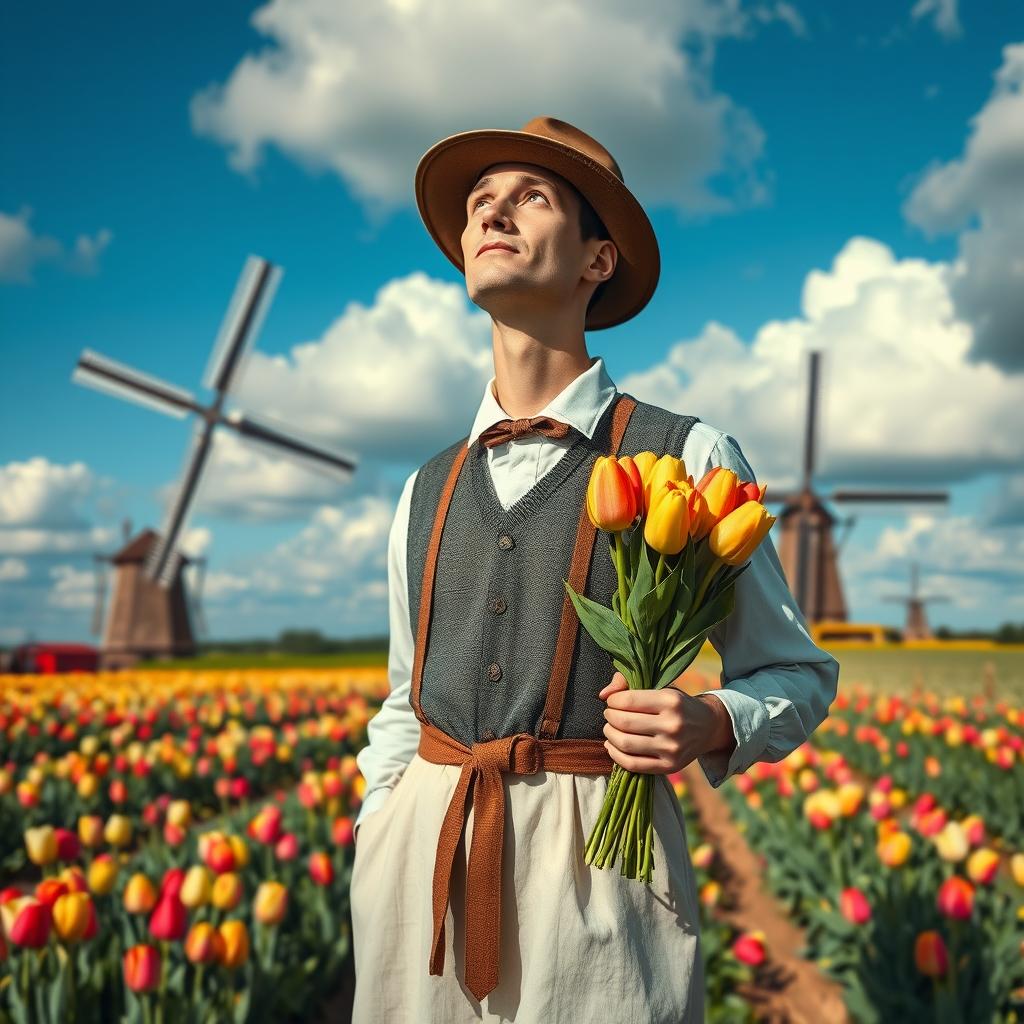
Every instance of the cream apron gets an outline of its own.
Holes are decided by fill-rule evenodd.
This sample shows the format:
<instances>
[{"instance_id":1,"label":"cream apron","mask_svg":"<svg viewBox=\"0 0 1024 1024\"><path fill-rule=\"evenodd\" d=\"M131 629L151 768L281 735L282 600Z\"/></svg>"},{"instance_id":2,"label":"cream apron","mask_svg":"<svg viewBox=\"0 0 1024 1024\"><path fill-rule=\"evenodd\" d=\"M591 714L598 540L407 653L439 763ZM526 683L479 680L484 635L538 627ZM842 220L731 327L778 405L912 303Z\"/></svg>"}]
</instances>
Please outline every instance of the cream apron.
<instances>
[{"instance_id":1,"label":"cream apron","mask_svg":"<svg viewBox=\"0 0 1024 1024\"><path fill-rule=\"evenodd\" d=\"M656 775L653 820L655 862L652 885L621 877L618 860L610 870L586 865L582 852L600 811L612 762L601 740L556 740L578 620L567 595L539 739L526 733L465 747L426 721L419 703L434 571L444 517L466 450L454 462L443 493L426 562L410 699L422 725L420 748L383 804L360 825L350 889L356 980L352 1024L459 1024L477 1021L540 1024L703 1024L704 981L699 932L699 905L682 812L667 777ZM577 593L583 590L595 532L583 508L569 578ZM615 410L612 451L616 453L633 404L624 395ZM558 771L543 768L544 754L563 763ZM483 852L470 864L474 839ZM474 967L467 979L467 953ZM592 770L570 770L576 763Z\"/></svg>"}]
</instances>

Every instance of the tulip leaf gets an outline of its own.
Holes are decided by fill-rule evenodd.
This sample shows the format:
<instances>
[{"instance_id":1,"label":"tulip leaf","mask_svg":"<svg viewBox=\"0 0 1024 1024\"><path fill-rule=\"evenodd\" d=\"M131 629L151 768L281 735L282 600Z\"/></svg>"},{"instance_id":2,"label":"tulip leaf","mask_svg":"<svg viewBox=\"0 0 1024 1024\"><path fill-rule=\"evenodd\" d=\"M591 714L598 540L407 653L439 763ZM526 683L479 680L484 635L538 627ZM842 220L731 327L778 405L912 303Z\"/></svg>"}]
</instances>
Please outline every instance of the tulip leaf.
<instances>
[{"instance_id":1,"label":"tulip leaf","mask_svg":"<svg viewBox=\"0 0 1024 1024\"><path fill-rule=\"evenodd\" d=\"M616 656L623 662L629 664L635 674L638 663L628 629L618 616L610 608L577 593L567 581L563 581L581 623L597 645L610 654Z\"/></svg>"},{"instance_id":2,"label":"tulip leaf","mask_svg":"<svg viewBox=\"0 0 1024 1024\"><path fill-rule=\"evenodd\" d=\"M734 592L732 588L728 588L710 601L705 600L699 610L688 620L674 644L669 656L674 658L677 653L689 645L696 637L709 631L712 627L731 613L734 607Z\"/></svg>"},{"instance_id":3,"label":"tulip leaf","mask_svg":"<svg viewBox=\"0 0 1024 1024\"><path fill-rule=\"evenodd\" d=\"M68 997L68 972L66 968L67 955L60 946L56 946L59 952L64 952L63 962L55 980L50 984L49 999L49 1020L54 1021L62 1021L66 1019L66 1012Z\"/></svg>"},{"instance_id":4,"label":"tulip leaf","mask_svg":"<svg viewBox=\"0 0 1024 1024\"><path fill-rule=\"evenodd\" d=\"M639 567L627 601L627 609L634 633L645 647L649 647L652 641L653 625L646 599L654 587L654 569L650 560L650 550L645 542L642 546Z\"/></svg>"},{"instance_id":5,"label":"tulip leaf","mask_svg":"<svg viewBox=\"0 0 1024 1024\"><path fill-rule=\"evenodd\" d=\"M706 632L698 635L674 657L663 665L654 686L655 689L662 688L670 684L684 672L698 655L706 637Z\"/></svg>"}]
</instances>

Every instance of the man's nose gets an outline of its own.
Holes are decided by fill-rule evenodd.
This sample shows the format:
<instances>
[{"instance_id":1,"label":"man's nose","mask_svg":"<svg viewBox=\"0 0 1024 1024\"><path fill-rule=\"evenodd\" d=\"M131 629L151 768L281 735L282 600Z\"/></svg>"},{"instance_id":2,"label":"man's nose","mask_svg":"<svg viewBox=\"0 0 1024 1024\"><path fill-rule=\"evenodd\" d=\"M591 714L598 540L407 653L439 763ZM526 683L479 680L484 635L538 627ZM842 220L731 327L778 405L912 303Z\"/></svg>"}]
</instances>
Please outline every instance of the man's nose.
<instances>
[{"instance_id":1,"label":"man's nose","mask_svg":"<svg viewBox=\"0 0 1024 1024\"><path fill-rule=\"evenodd\" d=\"M496 225L507 226L510 221L507 205L508 199L500 199L492 202L490 206L482 215L482 221L485 226L490 227Z\"/></svg>"}]
</instances>

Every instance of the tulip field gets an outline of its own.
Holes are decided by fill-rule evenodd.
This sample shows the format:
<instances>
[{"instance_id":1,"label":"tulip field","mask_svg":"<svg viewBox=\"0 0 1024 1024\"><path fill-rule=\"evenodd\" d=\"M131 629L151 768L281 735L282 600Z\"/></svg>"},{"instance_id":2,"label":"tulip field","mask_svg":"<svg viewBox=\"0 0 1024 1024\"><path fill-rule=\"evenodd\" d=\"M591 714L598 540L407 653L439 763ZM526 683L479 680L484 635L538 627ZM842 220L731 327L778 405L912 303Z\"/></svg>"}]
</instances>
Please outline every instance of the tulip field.
<instances>
[{"instance_id":1,"label":"tulip field","mask_svg":"<svg viewBox=\"0 0 1024 1024\"><path fill-rule=\"evenodd\" d=\"M348 888L353 858L352 826L365 786L354 759L388 684L383 667L301 669L151 670L93 675L0 676L0 1022L109 1022L338 1021L347 1019L353 980ZM708 1022L754 1022L787 997L773 922L784 921L802 936L800 984L827 985L845 1011L819 1020L1013 1022L1024 1019L1024 704L964 690L962 697L918 684L882 689L841 681L839 698L812 740L776 764L761 763L712 792L695 764L670 779L681 802L700 897ZM772 912L744 907L732 852L716 841L725 820L762 869L756 882Z\"/></svg>"}]
</instances>

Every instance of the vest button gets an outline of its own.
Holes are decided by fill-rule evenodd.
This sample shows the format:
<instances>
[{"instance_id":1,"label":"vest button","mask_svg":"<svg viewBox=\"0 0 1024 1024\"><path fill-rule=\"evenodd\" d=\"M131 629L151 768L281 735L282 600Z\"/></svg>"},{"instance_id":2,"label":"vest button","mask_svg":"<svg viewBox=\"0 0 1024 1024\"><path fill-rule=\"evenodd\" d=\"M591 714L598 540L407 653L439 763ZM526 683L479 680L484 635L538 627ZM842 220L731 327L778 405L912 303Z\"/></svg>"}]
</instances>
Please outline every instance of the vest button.
<instances>
[{"instance_id":1,"label":"vest button","mask_svg":"<svg viewBox=\"0 0 1024 1024\"><path fill-rule=\"evenodd\" d=\"M496 614L502 614L507 608L506 601L501 597L490 600L488 606L491 611Z\"/></svg>"},{"instance_id":2,"label":"vest button","mask_svg":"<svg viewBox=\"0 0 1024 1024\"><path fill-rule=\"evenodd\" d=\"M488 676L490 680L495 681L500 680L502 673L501 667L496 663L492 663L488 665Z\"/></svg>"},{"instance_id":3,"label":"vest button","mask_svg":"<svg viewBox=\"0 0 1024 1024\"><path fill-rule=\"evenodd\" d=\"M503 550L510 550L514 545L513 537L506 535L500 535L497 542L499 547Z\"/></svg>"}]
</instances>

